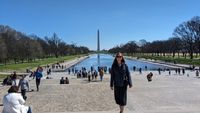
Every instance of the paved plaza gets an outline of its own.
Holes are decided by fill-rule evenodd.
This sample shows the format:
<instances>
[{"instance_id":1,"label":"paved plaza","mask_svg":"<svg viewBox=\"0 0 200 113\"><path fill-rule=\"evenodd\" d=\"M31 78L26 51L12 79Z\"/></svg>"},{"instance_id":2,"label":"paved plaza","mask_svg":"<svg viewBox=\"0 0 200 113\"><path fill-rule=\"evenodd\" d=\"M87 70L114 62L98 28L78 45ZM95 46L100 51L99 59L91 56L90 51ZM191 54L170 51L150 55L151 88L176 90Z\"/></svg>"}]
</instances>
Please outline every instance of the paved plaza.
<instances>
[{"instance_id":1,"label":"paved plaza","mask_svg":"<svg viewBox=\"0 0 200 113\"><path fill-rule=\"evenodd\" d=\"M87 79L77 79L76 76L69 75L65 72L56 72L51 74L52 79L42 79L41 83L41 87L39 92L34 91L27 93L28 98L26 104L31 106L34 113L115 113L118 111L118 107L115 103L113 93L109 86L109 81L110 75L106 74L103 82L100 82L99 80L88 83ZM131 72L132 77L133 81L133 87L130 89L128 89L128 102L126 107L125 112L130 113L200 113L200 79L195 76L195 72L187 71L185 75L178 75L173 72L169 77L168 72L164 72L159 75L157 71L153 71L154 76L152 82L147 82L146 75L150 71L146 71L141 74L137 72ZM64 76L68 76L70 81L70 85L59 85L59 79ZM0 100L1 102L4 94L5 96L7 89L10 87L0 87ZM31 89L35 89L35 81L30 79ZM187 74L191 75L188 78L186 75ZM2 109L2 106L0 106L0 113Z\"/></svg>"}]
</instances>

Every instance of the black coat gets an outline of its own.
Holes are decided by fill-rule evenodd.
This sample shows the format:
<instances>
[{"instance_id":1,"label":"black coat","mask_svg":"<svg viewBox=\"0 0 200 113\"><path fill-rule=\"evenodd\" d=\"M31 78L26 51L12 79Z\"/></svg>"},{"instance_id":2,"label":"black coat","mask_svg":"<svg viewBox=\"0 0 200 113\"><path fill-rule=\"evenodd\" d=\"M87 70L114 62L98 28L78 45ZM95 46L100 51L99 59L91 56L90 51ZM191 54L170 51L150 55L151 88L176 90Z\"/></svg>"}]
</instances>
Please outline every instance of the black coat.
<instances>
[{"instance_id":1,"label":"black coat","mask_svg":"<svg viewBox=\"0 0 200 113\"><path fill-rule=\"evenodd\" d=\"M127 65L125 64L120 65L122 66L114 65L112 66L111 71L110 88L111 87L113 87L113 85L116 86L121 86L121 87L125 85L126 85L125 79L126 81L127 79L127 84L130 86L132 86L132 82L129 70Z\"/></svg>"}]
</instances>

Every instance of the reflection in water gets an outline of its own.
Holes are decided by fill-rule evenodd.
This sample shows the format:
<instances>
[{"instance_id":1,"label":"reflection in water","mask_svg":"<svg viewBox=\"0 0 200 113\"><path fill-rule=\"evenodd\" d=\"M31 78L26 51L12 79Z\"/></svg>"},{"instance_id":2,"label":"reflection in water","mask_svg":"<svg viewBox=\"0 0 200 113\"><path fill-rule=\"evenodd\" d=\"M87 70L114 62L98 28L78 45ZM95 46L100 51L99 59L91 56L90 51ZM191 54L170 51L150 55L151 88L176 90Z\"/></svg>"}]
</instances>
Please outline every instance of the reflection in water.
<instances>
[{"instance_id":1,"label":"reflection in water","mask_svg":"<svg viewBox=\"0 0 200 113\"><path fill-rule=\"evenodd\" d=\"M84 67L88 70L90 70L91 67L94 67L94 69L97 69L99 65L101 67L107 66L105 67L110 68L113 62L114 58L113 56L106 54L92 54L94 55L90 55L89 58L83 61L76 65L75 64L75 68L79 70L80 69L83 67ZM147 62L143 62L139 60L135 60L125 59L126 63L131 70L133 70L133 67L135 67L137 71L140 67L143 71L144 70L147 68L147 70L157 70L159 68L163 69L166 68L170 68L168 67L167 67L160 65L149 63Z\"/></svg>"},{"instance_id":2,"label":"reflection in water","mask_svg":"<svg viewBox=\"0 0 200 113\"><path fill-rule=\"evenodd\" d=\"M96 65L100 66L100 54L98 52L97 56L97 60L98 64Z\"/></svg>"}]
</instances>

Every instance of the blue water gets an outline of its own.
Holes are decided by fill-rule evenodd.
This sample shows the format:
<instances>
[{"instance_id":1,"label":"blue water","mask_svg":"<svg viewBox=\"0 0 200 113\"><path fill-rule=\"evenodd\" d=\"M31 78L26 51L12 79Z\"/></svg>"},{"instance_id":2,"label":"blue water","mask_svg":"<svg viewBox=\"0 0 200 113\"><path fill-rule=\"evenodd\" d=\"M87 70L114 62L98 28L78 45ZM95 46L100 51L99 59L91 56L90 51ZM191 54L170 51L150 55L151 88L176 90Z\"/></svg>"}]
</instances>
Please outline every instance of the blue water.
<instances>
[{"instance_id":1,"label":"blue water","mask_svg":"<svg viewBox=\"0 0 200 113\"><path fill-rule=\"evenodd\" d=\"M90 70L91 66L92 66L96 69L97 69L99 65L100 67L107 66L105 67L110 68L112 65L114 58L113 56L105 54L99 54L99 56L96 54L92 54L94 55L90 55L88 59L85 60L74 66L75 68L79 70L83 67L84 67L88 70ZM145 70L145 66L147 66L147 70L157 70L158 68L165 69L170 68L168 67L156 64L149 63L140 61L141 60L135 60L125 59L126 63L131 71L133 68L133 66L135 66L137 71L140 68L142 68L142 70Z\"/></svg>"}]
</instances>

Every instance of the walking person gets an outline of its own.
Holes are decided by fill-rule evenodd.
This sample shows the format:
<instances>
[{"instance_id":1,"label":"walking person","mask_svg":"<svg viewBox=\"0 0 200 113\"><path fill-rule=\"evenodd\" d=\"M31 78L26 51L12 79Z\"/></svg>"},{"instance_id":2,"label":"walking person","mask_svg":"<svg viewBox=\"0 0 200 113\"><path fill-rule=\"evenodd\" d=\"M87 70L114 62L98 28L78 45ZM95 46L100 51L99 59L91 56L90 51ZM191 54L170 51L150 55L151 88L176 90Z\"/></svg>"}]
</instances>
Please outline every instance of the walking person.
<instances>
[{"instance_id":1,"label":"walking person","mask_svg":"<svg viewBox=\"0 0 200 113\"><path fill-rule=\"evenodd\" d=\"M42 67L38 67L34 75L35 75L36 81L36 85L37 91L39 91L39 87L41 79L43 75L42 74L43 70Z\"/></svg>"},{"instance_id":2,"label":"walking person","mask_svg":"<svg viewBox=\"0 0 200 113\"><path fill-rule=\"evenodd\" d=\"M24 100L26 100L27 99L26 92L29 91L29 85L28 80L25 79L26 75L23 75L21 80L20 78L20 80L18 86L18 88L21 87L21 94Z\"/></svg>"},{"instance_id":3,"label":"walking person","mask_svg":"<svg viewBox=\"0 0 200 113\"><path fill-rule=\"evenodd\" d=\"M18 87L16 86L11 86L9 90L8 89L8 94L5 95L3 99L3 107L4 105L3 112L1 113L32 113L31 108L28 106L23 105L25 104L25 101L21 95L21 94L18 93Z\"/></svg>"},{"instance_id":4,"label":"walking person","mask_svg":"<svg viewBox=\"0 0 200 113\"><path fill-rule=\"evenodd\" d=\"M120 113L123 113L125 105L127 104L127 88L128 84L130 89L132 86L132 82L129 70L127 65L126 64L124 59L122 53L117 53L117 54L113 62L111 70L111 73L110 86L113 91L114 88L114 93L116 104L118 104L120 109Z\"/></svg>"}]
</instances>

